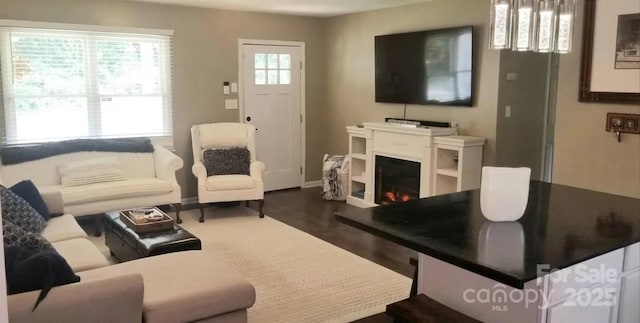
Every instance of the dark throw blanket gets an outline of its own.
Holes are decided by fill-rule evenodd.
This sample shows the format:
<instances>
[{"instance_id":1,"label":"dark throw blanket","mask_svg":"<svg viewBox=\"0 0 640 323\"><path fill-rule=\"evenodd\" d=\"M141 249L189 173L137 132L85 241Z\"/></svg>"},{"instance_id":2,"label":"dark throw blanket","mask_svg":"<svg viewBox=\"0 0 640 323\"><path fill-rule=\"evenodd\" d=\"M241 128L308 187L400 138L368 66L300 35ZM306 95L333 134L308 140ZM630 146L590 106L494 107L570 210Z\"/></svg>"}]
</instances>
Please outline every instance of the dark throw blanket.
<instances>
[{"instance_id":1,"label":"dark throw blanket","mask_svg":"<svg viewBox=\"0 0 640 323\"><path fill-rule=\"evenodd\" d=\"M120 152L143 153L153 152L154 150L149 138L122 138L120 139L78 139L47 143L28 146L5 147L0 150L0 156L3 165L9 165L46 158L49 157L68 153L89 151L104 152Z\"/></svg>"},{"instance_id":2,"label":"dark throw blanket","mask_svg":"<svg viewBox=\"0 0 640 323\"><path fill-rule=\"evenodd\" d=\"M45 299L51 289L55 286L79 282L81 278L76 275L62 256L55 252L40 252L17 246L8 246L4 247L7 288L8 295L37 290L41 290L37 300L33 307L32 311L36 309L40 302Z\"/></svg>"}]
</instances>

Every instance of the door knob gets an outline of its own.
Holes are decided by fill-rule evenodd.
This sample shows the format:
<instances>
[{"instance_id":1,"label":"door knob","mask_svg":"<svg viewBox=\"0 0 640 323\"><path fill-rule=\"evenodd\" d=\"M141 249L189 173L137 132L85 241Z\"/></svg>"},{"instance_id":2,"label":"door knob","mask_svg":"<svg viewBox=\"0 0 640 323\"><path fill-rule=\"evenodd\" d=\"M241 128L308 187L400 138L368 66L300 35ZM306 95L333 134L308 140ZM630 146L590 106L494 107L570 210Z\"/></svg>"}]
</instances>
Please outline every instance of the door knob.
<instances>
[{"instance_id":1,"label":"door knob","mask_svg":"<svg viewBox=\"0 0 640 323\"><path fill-rule=\"evenodd\" d=\"M247 116L246 119L247 122L250 122L251 121L251 117L249 116Z\"/></svg>"}]
</instances>

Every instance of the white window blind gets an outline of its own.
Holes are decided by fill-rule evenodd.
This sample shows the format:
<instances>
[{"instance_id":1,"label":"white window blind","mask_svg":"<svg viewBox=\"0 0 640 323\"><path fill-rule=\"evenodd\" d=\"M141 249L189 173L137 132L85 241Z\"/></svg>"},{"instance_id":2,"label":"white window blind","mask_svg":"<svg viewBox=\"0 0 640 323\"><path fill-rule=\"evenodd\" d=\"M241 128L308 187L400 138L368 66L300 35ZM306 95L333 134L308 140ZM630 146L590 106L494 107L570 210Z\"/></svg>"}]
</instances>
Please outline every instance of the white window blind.
<instances>
[{"instance_id":1,"label":"white window blind","mask_svg":"<svg viewBox=\"0 0 640 323\"><path fill-rule=\"evenodd\" d=\"M173 121L171 86L171 36L159 35L69 30L4 27L0 29L0 52L2 76L3 132L3 143L8 145L81 138L150 137L163 142L172 141Z\"/></svg>"}]
</instances>

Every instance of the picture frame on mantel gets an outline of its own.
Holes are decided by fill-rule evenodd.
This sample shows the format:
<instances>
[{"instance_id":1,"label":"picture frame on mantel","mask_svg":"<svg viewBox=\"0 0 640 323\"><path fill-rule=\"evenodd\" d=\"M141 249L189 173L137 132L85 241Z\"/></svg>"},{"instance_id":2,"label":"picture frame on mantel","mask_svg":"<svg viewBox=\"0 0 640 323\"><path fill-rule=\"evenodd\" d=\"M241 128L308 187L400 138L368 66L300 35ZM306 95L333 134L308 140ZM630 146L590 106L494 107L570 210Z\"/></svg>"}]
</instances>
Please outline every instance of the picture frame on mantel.
<instances>
[{"instance_id":1,"label":"picture frame on mantel","mask_svg":"<svg viewBox=\"0 0 640 323\"><path fill-rule=\"evenodd\" d=\"M633 12L637 6L637 0L584 0L585 9L584 14L583 37L579 93L579 102L592 102L626 104L640 104L640 40L638 42L637 27L640 22L640 12Z\"/></svg>"}]
</instances>

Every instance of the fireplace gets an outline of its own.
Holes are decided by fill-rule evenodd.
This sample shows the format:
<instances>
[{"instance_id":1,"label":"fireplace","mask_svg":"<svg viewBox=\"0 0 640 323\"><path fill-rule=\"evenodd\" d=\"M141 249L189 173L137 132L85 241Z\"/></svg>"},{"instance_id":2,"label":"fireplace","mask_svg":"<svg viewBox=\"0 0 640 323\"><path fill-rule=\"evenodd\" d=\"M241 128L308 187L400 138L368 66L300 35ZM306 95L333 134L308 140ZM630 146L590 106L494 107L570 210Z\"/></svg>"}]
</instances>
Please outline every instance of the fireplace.
<instances>
[{"instance_id":1,"label":"fireplace","mask_svg":"<svg viewBox=\"0 0 640 323\"><path fill-rule=\"evenodd\" d=\"M376 155L375 158L375 203L380 205L403 202L413 199L418 199L420 195L420 163L412 161L405 160Z\"/></svg>"}]
</instances>

